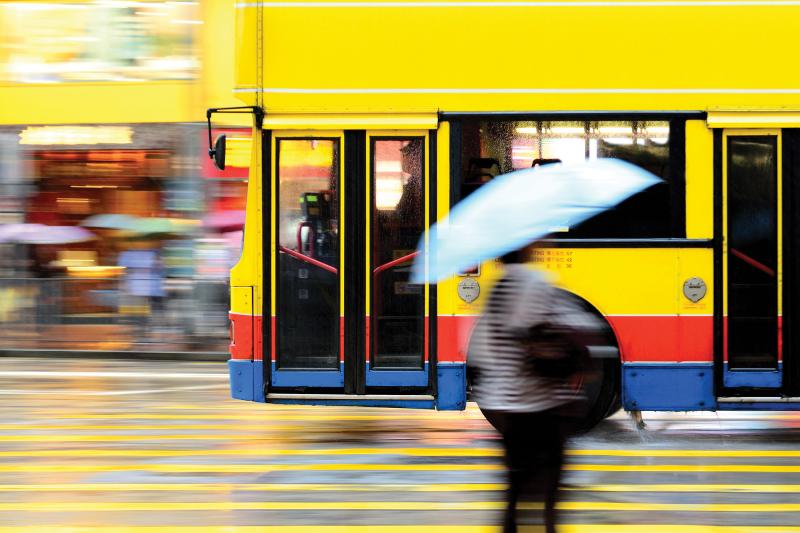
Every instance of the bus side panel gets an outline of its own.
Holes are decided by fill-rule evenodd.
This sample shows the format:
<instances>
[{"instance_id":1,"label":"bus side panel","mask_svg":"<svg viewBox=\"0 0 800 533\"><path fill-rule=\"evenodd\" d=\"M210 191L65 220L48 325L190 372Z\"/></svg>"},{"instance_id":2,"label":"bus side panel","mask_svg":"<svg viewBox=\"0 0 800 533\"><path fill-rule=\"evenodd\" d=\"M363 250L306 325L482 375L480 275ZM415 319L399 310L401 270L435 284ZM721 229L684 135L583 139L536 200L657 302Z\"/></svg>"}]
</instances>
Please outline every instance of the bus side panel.
<instances>
[{"instance_id":1,"label":"bus side panel","mask_svg":"<svg viewBox=\"0 0 800 533\"><path fill-rule=\"evenodd\" d=\"M715 409L713 374L714 335L713 302L713 250L709 248L542 248L537 254L538 266L551 272L557 285L581 298L593 306L606 318L616 337L622 361L623 403L627 409L688 410ZM485 262L480 273L481 296L473 303L468 305L454 297L449 316L440 316L440 357L465 361L471 330L482 305L500 271L495 262ZM703 278L707 288L706 296L694 303L683 295L683 284L690 278ZM441 293L455 293L457 284L447 281Z\"/></svg>"},{"instance_id":2,"label":"bus side panel","mask_svg":"<svg viewBox=\"0 0 800 533\"><path fill-rule=\"evenodd\" d=\"M229 347L230 359L228 363L232 398L260 402L265 402L263 350L262 239L261 185L262 147L262 132L254 127L252 135L253 139L247 197L247 206L244 237L241 257L231 271L230 313L229 311L231 343Z\"/></svg>"},{"instance_id":3,"label":"bus side panel","mask_svg":"<svg viewBox=\"0 0 800 533\"><path fill-rule=\"evenodd\" d=\"M238 4L237 86L241 99L252 99L258 83L265 92L268 113L321 112L346 109L352 112L443 111L602 110L700 110L718 106L792 108L800 107L800 93L790 89L800 86L800 70L787 68L786 50L794 50L800 6L767 2L699 2L562 2L470 2L451 6L437 2L282 2L264 3L246 2ZM545 43L547 69L526 68L525 51L531 50L531 31L535 31L537 43ZM625 64L625 69L608 68L608 62L592 60L598 45L611 57ZM397 65L385 57L396 52L409 61L399 84ZM631 28L642 28L644 46L631 46ZM254 39L263 38L263 53L258 64ZM266 30L259 32L257 13L261 9ZM255 70L264 69L261 83ZM405 38L397 41L398 28Z\"/></svg>"}]
</instances>

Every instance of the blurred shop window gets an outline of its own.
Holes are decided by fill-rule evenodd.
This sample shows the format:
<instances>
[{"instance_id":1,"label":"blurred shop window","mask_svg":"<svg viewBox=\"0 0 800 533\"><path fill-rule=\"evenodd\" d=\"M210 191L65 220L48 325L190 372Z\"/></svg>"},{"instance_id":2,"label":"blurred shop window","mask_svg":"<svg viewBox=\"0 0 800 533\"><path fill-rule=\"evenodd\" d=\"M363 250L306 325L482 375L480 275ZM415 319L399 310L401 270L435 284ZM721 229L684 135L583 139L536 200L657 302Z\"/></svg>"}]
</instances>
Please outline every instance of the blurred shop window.
<instances>
[{"instance_id":1,"label":"blurred shop window","mask_svg":"<svg viewBox=\"0 0 800 533\"><path fill-rule=\"evenodd\" d=\"M195 48L195 33L200 23L198 2L136 2L72 3L56 2L6 2L0 4L0 82L34 83L112 81L184 80L196 78L200 63Z\"/></svg>"},{"instance_id":2,"label":"blurred shop window","mask_svg":"<svg viewBox=\"0 0 800 533\"><path fill-rule=\"evenodd\" d=\"M559 228L554 238L659 238L682 237L683 227L677 203L683 201L681 194L684 176L673 175L670 165L671 153L685 149L672 133L670 121L542 121L464 120L461 125L462 131L461 186L459 192L462 199L498 175L547 163L573 163L601 158L621 159L641 167L662 178L664 182L630 198L615 208L572 227Z\"/></svg>"}]
</instances>

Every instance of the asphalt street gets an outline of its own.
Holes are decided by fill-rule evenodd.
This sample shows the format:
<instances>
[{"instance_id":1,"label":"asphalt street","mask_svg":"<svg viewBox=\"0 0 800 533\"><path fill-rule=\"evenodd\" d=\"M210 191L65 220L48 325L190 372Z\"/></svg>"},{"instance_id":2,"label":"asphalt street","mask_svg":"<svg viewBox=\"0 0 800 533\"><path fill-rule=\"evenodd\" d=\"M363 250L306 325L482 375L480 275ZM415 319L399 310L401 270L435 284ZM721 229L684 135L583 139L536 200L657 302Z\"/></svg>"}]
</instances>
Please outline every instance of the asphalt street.
<instances>
[{"instance_id":1,"label":"asphalt street","mask_svg":"<svg viewBox=\"0 0 800 533\"><path fill-rule=\"evenodd\" d=\"M497 437L473 404L464 412L266 405L229 400L226 365L218 363L104 361L95 359L0 359L0 364L0 532L188 531L211 532L363 533L427 532L470 533L495 531L502 507L504 480ZM623 412L571 442L561 511L563 533L689 533L800 532L800 412L743 412L739 413L645 413L646 429L638 431ZM523 531L538 531L538 502L525 503Z\"/></svg>"}]
</instances>

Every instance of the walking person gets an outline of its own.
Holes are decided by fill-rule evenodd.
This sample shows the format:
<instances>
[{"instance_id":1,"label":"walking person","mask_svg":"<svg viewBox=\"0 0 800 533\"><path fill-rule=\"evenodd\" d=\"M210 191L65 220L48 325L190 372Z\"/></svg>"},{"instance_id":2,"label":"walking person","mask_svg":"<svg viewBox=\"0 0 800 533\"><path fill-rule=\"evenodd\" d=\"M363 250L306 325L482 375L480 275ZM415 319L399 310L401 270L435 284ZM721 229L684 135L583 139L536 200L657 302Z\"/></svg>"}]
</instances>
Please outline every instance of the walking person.
<instances>
[{"instance_id":1,"label":"walking person","mask_svg":"<svg viewBox=\"0 0 800 533\"><path fill-rule=\"evenodd\" d=\"M539 338L532 332L541 331L552 323L558 300L557 290L548 281L545 273L525 266L530 247L508 253L501 257L505 273L492 292L472 339L468 359L473 396L487 420L498 430L502 437L508 474L507 504L503 521L503 532L510 533L517 532L517 503L521 496L527 495L541 497L544 503L543 519L547 533L555 533L557 498L566 437L575 420L564 414L569 406L577 401L577 395L568 384L569 369L549 370L542 376L542 365L536 366L536 356L544 358L551 356L555 362L565 354L543 353L566 349L563 345Z\"/></svg>"}]
</instances>

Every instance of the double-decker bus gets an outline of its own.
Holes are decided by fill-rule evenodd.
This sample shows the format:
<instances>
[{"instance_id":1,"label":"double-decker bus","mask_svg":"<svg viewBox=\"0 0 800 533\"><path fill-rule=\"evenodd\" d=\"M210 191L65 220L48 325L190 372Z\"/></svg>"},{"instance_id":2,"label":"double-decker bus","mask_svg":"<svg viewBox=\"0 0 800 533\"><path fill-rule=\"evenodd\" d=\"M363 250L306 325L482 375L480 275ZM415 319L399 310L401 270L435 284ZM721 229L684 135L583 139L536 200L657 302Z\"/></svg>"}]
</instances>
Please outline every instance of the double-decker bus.
<instances>
[{"instance_id":1,"label":"double-decker bus","mask_svg":"<svg viewBox=\"0 0 800 533\"><path fill-rule=\"evenodd\" d=\"M496 175L546 162L619 157L659 175L664 182L577 226L562 228L536 251L537 266L554 272L558 286L605 319L614 350L606 350L599 383L590 393L595 420L621 404L628 410L790 409L800 407L800 339L794 336L794 322L799 319L800 259L793 246L800 241L800 72L791 62L800 14L799 1L690 0L608 1L291 0L236 3L236 94L254 114L252 159L243 254L231 273L231 391L236 399L269 402L463 409L467 398L465 361L471 328L500 269L493 260L432 286L408 283L416 244L432 223L446 218L450 208Z\"/></svg>"}]
</instances>

